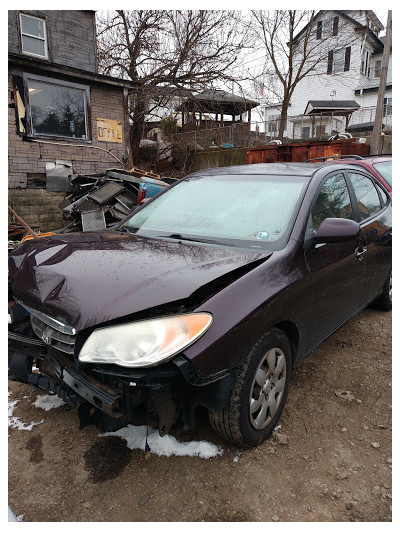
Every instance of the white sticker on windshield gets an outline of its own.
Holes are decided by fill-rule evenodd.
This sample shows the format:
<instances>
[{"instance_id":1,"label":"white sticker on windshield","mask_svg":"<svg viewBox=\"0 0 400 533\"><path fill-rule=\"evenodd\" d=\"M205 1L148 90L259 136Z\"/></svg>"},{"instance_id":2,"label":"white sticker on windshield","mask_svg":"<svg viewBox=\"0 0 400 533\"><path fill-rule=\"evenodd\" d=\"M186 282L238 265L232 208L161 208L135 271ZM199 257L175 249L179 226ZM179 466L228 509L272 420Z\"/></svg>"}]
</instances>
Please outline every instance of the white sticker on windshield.
<instances>
[{"instance_id":1,"label":"white sticker on windshield","mask_svg":"<svg viewBox=\"0 0 400 533\"><path fill-rule=\"evenodd\" d=\"M253 234L249 234L249 237L252 238L259 239L257 240L264 239L268 239L268 233L264 231L260 231L258 232Z\"/></svg>"}]
</instances>

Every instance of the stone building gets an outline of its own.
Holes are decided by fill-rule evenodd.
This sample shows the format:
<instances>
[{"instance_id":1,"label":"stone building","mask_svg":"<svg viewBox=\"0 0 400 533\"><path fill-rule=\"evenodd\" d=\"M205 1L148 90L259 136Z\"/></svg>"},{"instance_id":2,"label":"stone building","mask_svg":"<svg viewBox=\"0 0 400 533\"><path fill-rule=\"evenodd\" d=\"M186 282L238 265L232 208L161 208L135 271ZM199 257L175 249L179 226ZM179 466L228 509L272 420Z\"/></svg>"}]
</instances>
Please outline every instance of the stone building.
<instances>
[{"instance_id":1,"label":"stone building","mask_svg":"<svg viewBox=\"0 0 400 533\"><path fill-rule=\"evenodd\" d=\"M130 163L128 110L128 91L134 88L133 82L99 74L97 61L95 11L8 11L8 32L9 39L8 106L9 204L29 223L39 225L42 232L63 226L61 210L58 206L65 197L65 187L71 175L103 172L106 168L126 168Z\"/></svg>"}]
</instances>

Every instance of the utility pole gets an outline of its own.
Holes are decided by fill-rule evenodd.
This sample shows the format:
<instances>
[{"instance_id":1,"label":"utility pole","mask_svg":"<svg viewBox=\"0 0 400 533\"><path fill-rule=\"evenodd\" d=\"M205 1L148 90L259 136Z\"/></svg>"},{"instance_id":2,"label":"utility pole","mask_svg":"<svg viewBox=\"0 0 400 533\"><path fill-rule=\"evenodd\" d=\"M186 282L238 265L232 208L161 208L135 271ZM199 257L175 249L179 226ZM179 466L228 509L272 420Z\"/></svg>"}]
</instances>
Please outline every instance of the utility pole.
<instances>
[{"instance_id":1,"label":"utility pole","mask_svg":"<svg viewBox=\"0 0 400 533\"><path fill-rule=\"evenodd\" d=\"M371 154L375 154L379 153L381 147L380 145L382 128L382 124L384 105L384 98L385 94L387 77L389 58L392 41L392 11L388 10L386 33L382 62L382 66L378 94L375 119L371 142L370 151Z\"/></svg>"}]
</instances>

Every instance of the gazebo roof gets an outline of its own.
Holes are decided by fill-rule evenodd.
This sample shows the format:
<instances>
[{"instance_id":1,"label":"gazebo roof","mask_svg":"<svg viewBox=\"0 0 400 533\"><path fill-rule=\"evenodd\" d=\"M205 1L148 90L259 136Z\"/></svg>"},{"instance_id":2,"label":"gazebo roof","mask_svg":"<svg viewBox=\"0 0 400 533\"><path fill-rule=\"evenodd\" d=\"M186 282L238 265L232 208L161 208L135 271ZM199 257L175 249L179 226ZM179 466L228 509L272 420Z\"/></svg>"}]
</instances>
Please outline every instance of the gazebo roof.
<instances>
[{"instance_id":1,"label":"gazebo roof","mask_svg":"<svg viewBox=\"0 0 400 533\"><path fill-rule=\"evenodd\" d=\"M233 115L238 115L259 105L259 102L253 101L246 98L235 95L222 90L214 90L208 89L187 98L185 100L178 109L179 111L192 112L221 113Z\"/></svg>"}]
</instances>

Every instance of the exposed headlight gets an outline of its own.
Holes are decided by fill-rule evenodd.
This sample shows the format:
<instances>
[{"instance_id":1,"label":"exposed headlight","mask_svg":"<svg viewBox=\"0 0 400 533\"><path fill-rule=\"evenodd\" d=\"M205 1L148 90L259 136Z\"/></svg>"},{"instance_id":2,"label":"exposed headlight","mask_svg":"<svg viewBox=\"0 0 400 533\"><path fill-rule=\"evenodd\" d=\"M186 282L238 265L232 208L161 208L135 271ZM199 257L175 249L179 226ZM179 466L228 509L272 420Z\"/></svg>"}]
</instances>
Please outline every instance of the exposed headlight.
<instances>
[{"instance_id":1,"label":"exposed headlight","mask_svg":"<svg viewBox=\"0 0 400 533\"><path fill-rule=\"evenodd\" d=\"M212 315L205 313L195 313L165 318L152 319L98 329L91 334L83 346L79 355L79 360L84 363L110 363L125 367L142 367L153 366L169 359L196 341L210 326L212 322Z\"/></svg>"}]
</instances>

